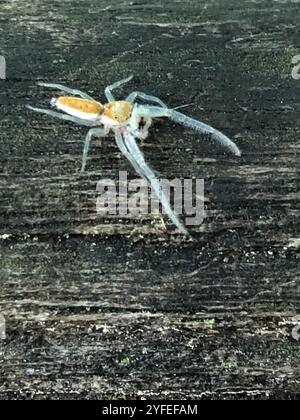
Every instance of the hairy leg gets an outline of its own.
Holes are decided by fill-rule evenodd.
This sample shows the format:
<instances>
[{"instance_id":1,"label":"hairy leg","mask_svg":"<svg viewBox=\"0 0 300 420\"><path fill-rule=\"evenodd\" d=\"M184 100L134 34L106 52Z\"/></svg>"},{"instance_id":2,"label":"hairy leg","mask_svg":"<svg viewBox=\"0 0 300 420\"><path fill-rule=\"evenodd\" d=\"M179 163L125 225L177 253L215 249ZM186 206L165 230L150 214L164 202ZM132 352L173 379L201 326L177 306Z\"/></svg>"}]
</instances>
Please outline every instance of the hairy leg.
<instances>
[{"instance_id":1,"label":"hairy leg","mask_svg":"<svg viewBox=\"0 0 300 420\"><path fill-rule=\"evenodd\" d=\"M104 137L108 134L108 130L105 128L93 128L88 131L88 132L85 139L83 152L82 159L82 164L81 173L83 173L85 169L87 158L91 140L92 140L92 137L96 137L99 138Z\"/></svg>"},{"instance_id":2,"label":"hairy leg","mask_svg":"<svg viewBox=\"0 0 300 420\"><path fill-rule=\"evenodd\" d=\"M59 84L50 83L38 82L37 84L40 86L52 88L57 89L62 91L73 95L82 97L82 98L90 100L94 100L90 95L86 94L86 93L76 89L69 88L63 85Z\"/></svg>"},{"instance_id":3,"label":"hairy leg","mask_svg":"<svg viewBox=\"0 0 300 420\"><path fill-rule=\"evenodd\" d=\"M87 126L91 126L92 122L93 121L89 121L72 116L61 113L54 111L40 108L36 108L29 105L26 105L26 109L27 108L36 112L42 113L50 116L56 118L66 121L68 121L81 125Z\"/></svg>"},{"instance_id":4,"label":"hairy leg","mask_svg":"<svg viewBox=\"0 0 300 420\"><path fill-rule=\"evenodd\" d=\"M190 128L202 133L210 135L213 139L233 153L235 156L240 157L241 153L239 149L234 142L230 140L227 136L210 126L202 122L189 117L173 109L162 108L153 106L144 106L148 111L151 118L167 117L176 122Z\"/></svg>"},{"instance_id":5,"label":"hairy leg","mask_svg":"<svg viewBox=\"0 0 300 420\"><path fill-rule=\"evenodd\" d=\"M170 119L180 124L195 130L202 133L210 135L213 139L226 148L232 152L235 156L240 157L241 153L239 149L234 142L232 142L229 138L219 131L208 125L202 122L189 117L181 113L174 110L170 110L171 112Z\"/></svg>"},{"instance_id":6,"label":"hairy leg","mask_svg":"<svg viewBox=\"0 0 300 420\"><path fill-rule=\"evenodd\" d=\"M153 171L145 161L144 157L138 146L135 141L134 137L130 134L124 135L124 138L126 147L128 151L126 156L133 165L138 173L143 177L147 179L155 193L159 199L168 216L177 227L180 231L186 235L190 235L187 230L172 209L168 200L163 190L159 181L156 177Z\"/></svg>"},{"instance_id":7,"label":"hairy leg","mask_svg":"<svg viewBox=\"0 0 300 420\"><path fill-rule=\"evenodd\" d=\"M142 110L144 108L148 111L151 118L157 118L166 117L171 118L172 112L172 110L164 107L153 106L149 106L145 105L147 106L142 106ZM139 108L138 109L139 111Z\"/></svg>"},{"instance_id":8,"label":"hairy leg","mask_svg":"<svg viewBox=\"0 0 300 420\"><path fill-rule=\"evenodd\" d=\"M118 147L121 152L130 162L134 168L136 172L142 176L139 165L136 162L131 156L125 144L123 139L122 134L117 132L115 135L116 143Z\"/></svg>"},{"instance_id":9,"label":"hairy leg","mask_svg":"<svg viewBox=\"0 0 300 420\"><path fill-rule=\"evenodd\" d=\"M106 87L105 92L106 97L109 102L114 101L115 99L112 93L112 89L113 90L130 81L133 77L133 75L132 75L128 77L128 78L120 80L121 81L116 82L113 84Z\"/></svg>"}]
</instances>

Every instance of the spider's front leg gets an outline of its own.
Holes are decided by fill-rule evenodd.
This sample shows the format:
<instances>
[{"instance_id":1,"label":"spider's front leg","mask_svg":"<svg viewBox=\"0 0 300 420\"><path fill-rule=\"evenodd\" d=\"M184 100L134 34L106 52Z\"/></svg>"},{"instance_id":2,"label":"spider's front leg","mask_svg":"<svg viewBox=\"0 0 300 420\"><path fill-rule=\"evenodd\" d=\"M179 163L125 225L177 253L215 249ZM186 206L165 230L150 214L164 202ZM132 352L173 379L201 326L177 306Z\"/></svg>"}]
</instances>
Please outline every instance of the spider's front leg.
<instances>
[{"instance_id":1,"label":"spider's front leg","mask_svg":"<svg viewBox=\"0 0 300 420\"><path fill-rule=\"evenodd\" d=\"M212 139L216 141L236 156L239 157L241 156L241 152L234 142L225 135L219 131L208 125L202 122L189 117L179 112L174 109L169 109L151 106L146 106L147 109L151 118L167 117L176 122L187 127L195 130L201 133L210 135Z\"/></svg>"},{"instance_id":2,"label":"spider's front leg","mask_svg":"<svg viewBox=\"0 0 300 420\"><path fill-rule=\"evenodd\" d=\"M173 109L169 111L171 112L170 119L180 124L197 131L202 133L210 135L212 139L216 141L221 145L226 148L237 157L241 157L241 152L234 142L225 135L219 131L208 125L202 122L189 117Z\"/></svg>"},{"instance_id":3,"label":"spider's front leg","mask_svg":"<svg viewBox=\"0 0 300 420\"><path fill-rule=\"evenodd\" d=\"M181 232L188 236L190 235L187 230L180 220L176 213L171 209L169 201L165 194L159 181L156 177L153 171L145 161L144 157L138 146L135 141L134 136L130 133L126 133L123 138L122 134L116 131L116 141L119 148L126 158L130 161L137 173L146 179L149 183L156 195L159 199L168 216Z\"/></svg>"}]
</instances>

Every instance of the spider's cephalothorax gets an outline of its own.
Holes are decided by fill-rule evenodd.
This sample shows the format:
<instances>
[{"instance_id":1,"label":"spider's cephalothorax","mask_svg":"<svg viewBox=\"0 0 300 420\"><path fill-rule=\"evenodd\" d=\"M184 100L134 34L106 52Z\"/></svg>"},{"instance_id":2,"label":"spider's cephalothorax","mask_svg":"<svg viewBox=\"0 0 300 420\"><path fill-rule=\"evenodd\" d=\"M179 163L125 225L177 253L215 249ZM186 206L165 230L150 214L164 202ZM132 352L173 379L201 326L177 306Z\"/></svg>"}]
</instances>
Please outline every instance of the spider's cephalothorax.
<instances>
[{"instance_id":1,"label":"spider's cephalothorax","mask_svg":"<svg viewBox=\"0 0 300 420\"><path fill-rule=\"evenodd\" d=\"M59 84L39 83L40 86L55 88L74 96L65 96L54 99L50 103L67 114L28 106L30 109L67 121L90 127L85 140L82 163L82 171L84 171L91 139L95 137L105 137L112 129L118 147L131 163L135 170L143 177L147 179L153 190L159 198L166 213L181 232L188 234L187 230L171 207L169 200L163 190L161 184L153 171L146 162L143 155L136 142L135 138L144 139L148 136L148 130L154 118L166 117L178 123L202 133L210 135L210 137L229 150L237 157L241 156L240 150L230 139L219 131L202 122L189 117L179 112L175 109L169 109L159 98L140 92L133 92L123 101L116 101L111 91L132 79L132 75L130 77L107 87L105 93L108 102L105 106L96 101L89 95L79 90L69 88ZM137 97L147 103L141 106L135 102Z\"/></svg>"},{"instance_id":2,"label":"spider's cephalothorax","mask_svg":"<svg viewBox=\"0 0 300 420\"><path fill-rule=\"evenodd\" d=\"M107 103L104 107L103 116L115 121L118 123L122 124L129 120L131 116L133 108L133 104L129 102L125 101L114 101Z\"/></svg>"}]
</instances>

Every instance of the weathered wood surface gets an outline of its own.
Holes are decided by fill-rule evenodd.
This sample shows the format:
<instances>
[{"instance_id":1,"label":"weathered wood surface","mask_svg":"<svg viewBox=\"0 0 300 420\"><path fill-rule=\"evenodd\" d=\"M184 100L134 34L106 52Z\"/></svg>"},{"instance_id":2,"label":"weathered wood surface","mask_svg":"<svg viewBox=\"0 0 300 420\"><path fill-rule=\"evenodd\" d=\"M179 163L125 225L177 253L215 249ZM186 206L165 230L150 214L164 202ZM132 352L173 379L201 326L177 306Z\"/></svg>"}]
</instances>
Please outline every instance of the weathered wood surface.
<instances>
[{"instance_id":1,"label":"weathered wood surface","mask_svg":"<svg viewBox=\"0 0 300 420\"><path fill-rule=\"evenodd\" d=\"M202 0L170 1L56 1L36 0L31 2L0 1L0 53L7 58L7 80L0 82L0 156L1 164L0 183L1 287L0 312L7 320L7 339L0 342L0 398L298 398L300 394L299 344L291 334L299 308L299 234L299 103L300 83L291 77L291 58L299 52L299 1ZM189 114L207 121L230 135L241 147L244 155L240 161L231 158L199 136L171 123L157 122L143 148L147 159L158 172L167 177L205 177L208 214L203 225L193 230L194 241L164 232L160 219L98 218L95 210L96 182L103 177L117 177L119 168L132 170L110 139L94 142L86 175L78 175L82 143L86 130L40 116L24 109L25 102L46 106L53 92L36 87L36 80L56 81L85 90L102 99L104 86L132 73L136 77L120 94L136 89L159 95L172 106L193 102Z\"/></svg>"}]
</instances>

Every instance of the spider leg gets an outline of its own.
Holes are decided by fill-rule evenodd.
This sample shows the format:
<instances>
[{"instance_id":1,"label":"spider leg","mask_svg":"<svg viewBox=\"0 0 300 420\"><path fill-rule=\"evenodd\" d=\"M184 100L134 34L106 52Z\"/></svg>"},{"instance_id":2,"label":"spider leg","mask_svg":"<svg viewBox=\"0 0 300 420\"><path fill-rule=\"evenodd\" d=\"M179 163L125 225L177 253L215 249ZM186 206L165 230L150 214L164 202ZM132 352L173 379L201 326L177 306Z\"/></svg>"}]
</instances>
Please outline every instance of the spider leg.
<instances>
[{"instance_id":1,"label":"spider leg","mask_svg":"<svg viewBox=\"0 0 300 420\"><path fill-rule=\"evenodd\" d=\"M225 135L219 131L208 125L202 122L189 117L173 109L171 110L170 119L180 124L195 130L202 133L211 135L212 139L213 139L226 148L232 152L235 156L239 157L241 156L241 152L234 142L233 142Z\"/></svg>"},{"instance_id":2,"label":"spider leg","mask_svg":"<svg viewBox=\"0 0 300 420\"><path fill-rule=\"evenodd\" d=\"M137 98L141 99L147 102L155 103L164 108L167 108L167 105L161 100L157 97L145 94L145 93L137 91L133 92L126 98L126 101L133 103L134 103Z\"/></svg>"},{"instance_id":3,"label":"spider leg","mask_svg":"<svg viewBox=\"0 0 300 420\"><path fill-rule=\"evenodd\" d=\"M134 138L131 134L127 134L124 136L125 146L121 135L117 136L117 142L123 142L121 151L127 149L126 153L123 152L127 158L132 164L136 171L143 177L147 179L155 193L159 199L168 216L177 227L180 231L186 235L190 235L186 229L172 209L168 200L163 190L159 181L156 177L152 169L148 165L145 161L144 157L137 144Z\"/></svg>"},{"instance_id":4,"label":"spider leg","mask_svg":"<svg viewBox=\"0 0 300 420\"><path fill-rule=\"evenodd\" d=\"M50 83L38 82L37 84L40 86L45 87L54 88L73 95L82 97L82 98L95 101L94 100L91 96L79 90L66 87L66 86L59 84Z\"/></svg>"},{"instance_id":5,"label":"spider leg","mask_svg":"<svg viewBox=\"0 0 300 420\"><path fill-rule=\"evenodd\" d=\"M82 164L81 173L83 173L85 169L87 158L91 140L93 136L99 138L104 137L107 135L108 131L106 128L93 128L88 131L88 132L85 139L83 152L82 159Z\"/></svg>"},{"instance_id":6,"label":"spider leg","mask_svg":"<svg viewBox=\"0 0 300 420\"><path fill-rule=\"evenodd\" d=\"M27 108L36 112L42 113L50 116L53 117L61 119L65 121L70 121L77 124L86 126L90 126L94 122L82 119L72 116L57 112L50 110L40 108L36 108L29 105L26 105L26 109Z\"/></svg>"},{"instance_id":7,"label":"spider leg","mask_svg":"<svg viewBox=\"0 0 300 420\"><path fill-rule=\"evenodd\" d=\"M169 109L153 106L144 106L148 111L151 117L152 118L167 117L176 122L190 128L205 134L209 134L213 139L223 146L231 151L235 156L240 157L241 153L239 149L234 142L232 142L229 138L219 131L208 125L200 121L191 118L173 109Z\"/></svg>"},{"instance_id":8,"label":"spider leg","mask_svg":"<svg viewBox=\"0 0 300 420\"><path fill-rule=\"evenodd\" d=\"M155 106L144 105L138 107L138 112L141 108L141 110L146 109L149 114L151 118L157 118L166 117L171 118L172 112L172 110L168 108Z\"/></svg>"},{"instance_id":9,"label":"spider leg","mask_svg":"<svg viewBox=\"0 0 300 420\"><path fill-rule=\"evenodd\" d=\"M111 91L130 81L133 77L133 75L130 75L128 78L120 80L121 81L116 82L113 84L106 87L105 91L105 95L108 101L114 101L115 99Z\"/></svg>"},{"instance_id":10,"label":"spider leg","mask_svg":"<svg viewBox=\"0 0 300 420\"><path fill-rule=\"evenodd\" d=\"M119 149L122 153L130 162L134 168L136 172L140 174L143 178L144 177L141 173L140 168L136 161L132 158L125 144L121 133L117 132L115 134L116 143Z\"/></svg>"}]
</instances>

